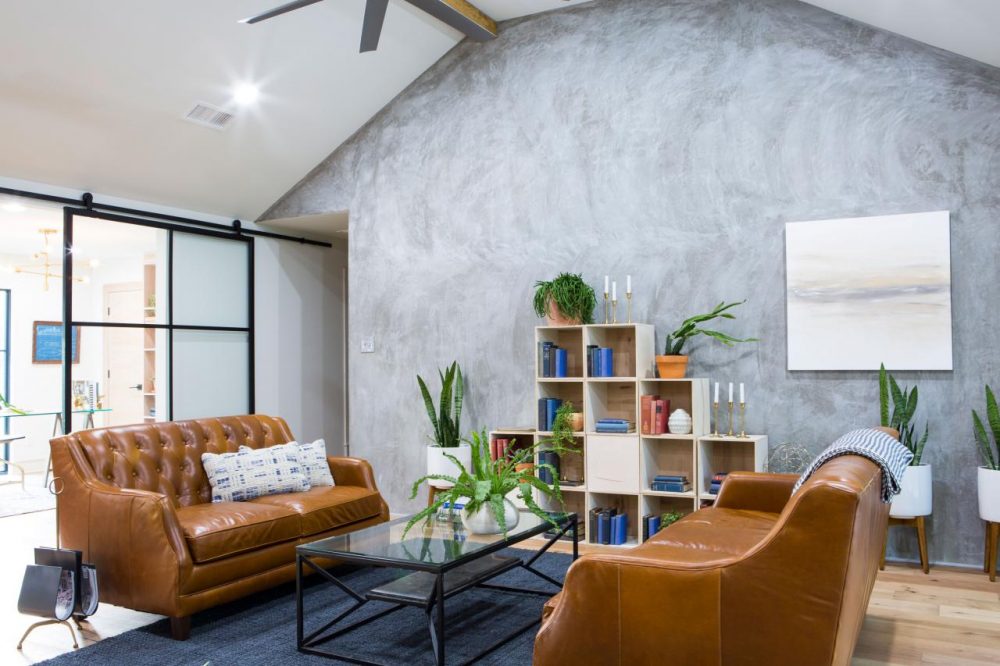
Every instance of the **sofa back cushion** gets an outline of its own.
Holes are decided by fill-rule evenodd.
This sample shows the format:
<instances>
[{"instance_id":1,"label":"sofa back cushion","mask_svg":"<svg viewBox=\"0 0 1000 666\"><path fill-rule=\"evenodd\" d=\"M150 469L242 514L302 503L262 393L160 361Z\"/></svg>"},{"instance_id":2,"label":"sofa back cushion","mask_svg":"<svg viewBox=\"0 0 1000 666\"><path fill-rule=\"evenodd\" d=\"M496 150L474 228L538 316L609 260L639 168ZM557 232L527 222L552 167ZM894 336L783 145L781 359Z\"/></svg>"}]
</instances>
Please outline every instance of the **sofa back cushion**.
<instances>
[{"instance_id":1,"label":"sofa back cushion","mask_svg":"<svg viewBox=\"0 0 1000 666\"><path fill-rule=\"evenodd\" d=\"M258 414L102 428L78 432L70 436L70 443L81 447L94 473L99 480L118 487L153 491L165 494L177 507L211 502L211 488L201 461L202 453L233 453L242 445L255 449L294 440L285 420Z\"/></svg>"}]
</instances>

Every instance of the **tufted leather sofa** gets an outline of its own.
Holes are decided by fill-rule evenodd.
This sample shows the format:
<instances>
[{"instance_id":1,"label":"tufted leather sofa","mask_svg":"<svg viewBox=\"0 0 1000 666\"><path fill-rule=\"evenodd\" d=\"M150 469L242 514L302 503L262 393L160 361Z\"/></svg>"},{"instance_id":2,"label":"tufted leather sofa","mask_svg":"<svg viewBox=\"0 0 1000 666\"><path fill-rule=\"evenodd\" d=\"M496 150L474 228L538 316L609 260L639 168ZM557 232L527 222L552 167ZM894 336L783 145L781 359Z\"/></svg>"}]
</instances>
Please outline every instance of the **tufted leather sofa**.
<instances>
[{"instance_id":1,"label":"tufted leather sofa","mask_svg":"<svg viewBox=\"0 0 1000 666\"><path fill-rule=\"evenodd\" d=\"M812 666L849 664L873 586L886 533L889 506L880 500L881 468L856 455L830 459L792 496L796 475L733 472L728 476L713 507L699 510L659 532L640 546L620 554L595 553L583 556L569 568L563 590L546 604L534 648L534 666L571 664L611 666L655 664L697 664L701 666Z\"/></svg>"},{"instance_id":2,"label":"tufted leather sofa","mask_svg":"<svg viewBox=\"0 0 1000 666\"><path fill-rule=\"evenodd\" d=\"M295 579L295 546L389 520L388 507L378 491L370 465L364 459L328 457L336 487L316 487L306 492L263 497L247 502L212 503L210 486L201 464L201 453L235 452L241 444L257 449L294 440L283 418L251 415L93 429L51 439L54 474L63 490L58 496L58 528L62 546L82 550L85 559L98 567L102 600L125 607L170 616L174 638L187 638L192 613Z\"/></svg>"}]
</instances>

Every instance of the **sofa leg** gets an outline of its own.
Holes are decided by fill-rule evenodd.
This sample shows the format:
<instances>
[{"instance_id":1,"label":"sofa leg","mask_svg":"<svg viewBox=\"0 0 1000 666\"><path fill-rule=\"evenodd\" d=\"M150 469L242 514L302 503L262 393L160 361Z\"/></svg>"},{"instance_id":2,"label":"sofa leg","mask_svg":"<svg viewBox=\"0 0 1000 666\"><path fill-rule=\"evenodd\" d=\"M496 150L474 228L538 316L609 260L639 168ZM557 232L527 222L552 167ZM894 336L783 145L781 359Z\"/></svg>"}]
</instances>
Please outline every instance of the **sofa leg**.
<instances>
[{"instance_id":1,"label":"sofa leg","mask_svg":"<svg viewBox=\"0 0 1000 666\"><path fill-rule=\"evenodd\" d=\"M190 634L191 620L190 616L186 616L182 617L171 617L170 619L171 635L173 639L182 641L188 639Z\"/></svg>"}]
</instances>

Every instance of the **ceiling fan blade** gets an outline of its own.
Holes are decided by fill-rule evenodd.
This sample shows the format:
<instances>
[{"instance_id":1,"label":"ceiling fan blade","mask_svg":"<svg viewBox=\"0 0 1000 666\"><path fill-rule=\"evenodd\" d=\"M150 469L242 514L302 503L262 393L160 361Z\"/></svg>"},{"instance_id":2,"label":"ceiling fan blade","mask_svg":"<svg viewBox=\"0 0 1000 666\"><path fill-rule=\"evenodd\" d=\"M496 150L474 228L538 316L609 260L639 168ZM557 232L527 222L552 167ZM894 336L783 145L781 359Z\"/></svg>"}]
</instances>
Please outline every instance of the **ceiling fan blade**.
<instances>
[{"instance_id":1,"label":"ceiling fan blade","mask_svg":"<svg viewBox=\"0 0 1000 666\"><path fill-rule=\"evenodd\" d=\"M376 50L378 45L388 4L388 0L368 0L366 6L361 38L360 53L368 52Z\"/></svg>"},{"instance_id":2,"label":"ceiling fan blade","mask_svg":"<svg viewBox=\"0 0 1000 666\"><path fill-rule=\"evenodd\" d=\"M257 15L239 20L240 23L252 24L272 18L288 12L293 11L319 2L323 0L295 0Z\"/></svg>"}]
</instances>

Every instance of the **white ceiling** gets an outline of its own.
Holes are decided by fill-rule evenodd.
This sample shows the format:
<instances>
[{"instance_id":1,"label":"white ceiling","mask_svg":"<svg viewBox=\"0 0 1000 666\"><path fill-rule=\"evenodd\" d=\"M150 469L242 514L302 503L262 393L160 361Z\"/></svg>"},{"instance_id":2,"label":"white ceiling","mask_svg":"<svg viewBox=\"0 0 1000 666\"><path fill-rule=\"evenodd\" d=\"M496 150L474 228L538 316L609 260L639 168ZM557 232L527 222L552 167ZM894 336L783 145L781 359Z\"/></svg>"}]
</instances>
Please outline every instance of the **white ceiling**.
<instances>
[{"instance_id":1,"label":"white ceiling","mask_svg":"<svg viewBox=\"0 0 1000 666\"><path fill-rule=\"evenodd\" d=\"M996 0L804 0L809 3L865 23L995 66L1000 67L1000 1Z\"/></svg>"},{"instance_id":2,"label":"white ceiling","mask_svg":"<svg viewBox=\"0 0 1000 666\"><path fill-rule=\"evenodd\" d=\"M280 4L283 0L104 0L98 3L75 0L0 1L0 177L19 178L225 216L253 220L457 42L461 35L401 0L392 0L379 49L372 53L357 53L365 0L331 0L252 26L236 23L239 19ZM1000 67L1000 0L809 0L812 4ZM232 108L231 89L239 81L259 82L263 97L253 108L239 108L230 127L221 132L182 121L182 116L198 100ZM586 0L472 0L497 20L578 4Z\"/></svg>"},{"instance_id":3,"label":"white ceiling","mask_svg":"<svg viewBox=\"0 0 1000 666\"><path fill-rule=\"evenodd\" d=\"M284 0L102 0L98 3L75 0L35 0L0 4L0 176L42 182L243 219L254 219L461 39L461 34L401 0L391 1L379 48L374 53L358 54L365 0L329 0L253 26L237 20L281 4ZM237 108L235 120L222 132L185 122L182 117L198 100L231 108L231 87L241 81L258 82L263 96L253 108ZM480 0L475 4L498 20L578 3L584 0Z\"/></svg>"}]
</instances>

